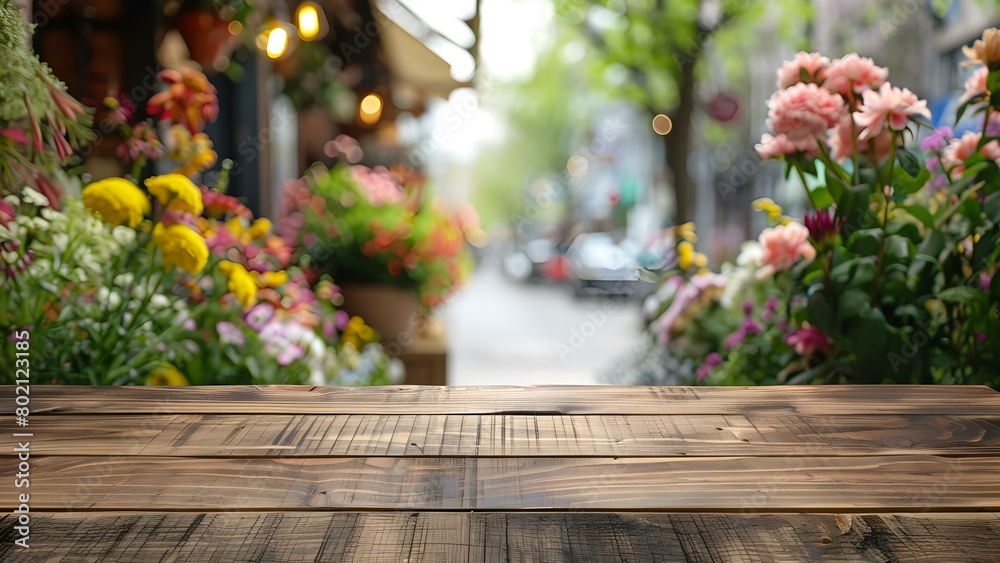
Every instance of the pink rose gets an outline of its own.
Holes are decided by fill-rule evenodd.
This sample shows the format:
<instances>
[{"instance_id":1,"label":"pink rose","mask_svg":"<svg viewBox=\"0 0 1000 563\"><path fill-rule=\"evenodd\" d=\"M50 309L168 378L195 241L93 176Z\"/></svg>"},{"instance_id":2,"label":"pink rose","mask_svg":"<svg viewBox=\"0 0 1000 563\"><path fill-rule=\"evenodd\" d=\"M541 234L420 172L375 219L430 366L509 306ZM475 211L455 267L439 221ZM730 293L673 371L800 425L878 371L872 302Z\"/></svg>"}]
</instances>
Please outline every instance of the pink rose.
<instances>
[{"instance_id":1,"label":"pink rose","mask_svg":"<svg viewBox=\"0 0 1000 563\"><path fill-rule=\"evenodd\" d=\"M816 138L825 135L828 130L839 122L845 111L844 99L814 84L797 84L787 89L775 92L768 101L769 113L767 124L777 135L785 135L788 140L800 150L807 151L816 146Z\"/></svg>"},{"instance_id":2,"label":"pink rose","mask_svg":"<svg viewBox=\"0 0 1000 563\"><path fill-rule=\"evenodd\" d=\"M805 153L807 157L812 158L818 154L819 148L818 144L814 138L801 143L805 148L801 149L789 140L786 135L782 134L774 136L765 133L761 139L761 143L755 147L759 155L764 159L776 159L795 154L801 152Z\"/></svg>"},{"instance_id":3,"label":"pink rose","mask_svg":"<svg viewBox=\"0 0 1000 563\"><path fill-rule=\"evenodd\" d=\"M959 139L953 140L944 148L941 159L942 165L953 173L962 173L965 161L979 153L989 160L1000 160L1000 142L995 140L988 143L979 150L979 144L982 137L981 133L968 131Z\"/></svg>"},{"instance_id":4,"label":"pink rose","mask_svg":"<svg viewBox=\"0 0 1000 563\"><path fill-rule=\"evenodd\" d=\"M989 70L986 66L982 66L965 82L964 87L965 91L959 102L963 104L976 96L987 92L987 81Z\"/></svg>"},{"instance_id":5,"label":"pink rose","mask_svg":"<svg viewBox=\"0 0 1000 563\"><path fill-rule=\"evenodd\" d=\"M906 88L901 89L892 86L888 83L884 83L877 91L871 90L863 92L863 103L860 114L856 118L856 122L865 129L860 133L859 139L870 139L882 132L887 124L890 130L900 131L904 129L910 119L919 115L930 120L931 114L925 100L919 100L916 95Z\"/></svg>"},{"instance_id":6,"label":"pink rose","mask_svg":"<svg viewBox=\"0 0 1000 563\"><path fill-rule=\"evenodd\" d=\"M854 138L861 131L861 127L856 123L852 129L851 121L853 114L843 116L839 124L830 131L828 142L833 158L838 161L845 160L853 155L855 150L855 143L859 154L867 154L870 148L870 141ZM873 139L876 160L880 160L892 153L892 137L888 131L884 131Z\"/></svg>"},{"instance_id":7,"label":"pink rose","mask_svg":"<svg viewBox=\"0 0 1000 563\"><path fill-rule=\"evenodd\" d=\"M827 74L827 78L824 87L847 98L851 97L852 93L859 94L872 89L877 89L887 80L888 70L874 64L872 59L858 56L857 54L850 54L830 64Z\"/></svg>"},{"instance_id":8,"label":"pink rose","mask_svg":"<svg viewBox=\"0 0 1000 563\"><path fill-rule=\"evenodd\" d=\"M798 52L793 60L784 62L781 69L777 71L777 84L779 89L786 89L796 84L803 82L802 75L804 70L809 83L822 83L826 77L826 70L831 61L818 53Z\"/></svg>"},{"instance_id":9,"label":"pink rose","mask_svg":"<svg viewBox=\"0 0 1000 563\"><path fill-rule=\"evenodd\" d=\"M763 251L761 258L762 267L758 272L758 278L762 279L778 271L783 271L789 269L799 260L804 258L810 260L815 257L816 252L812 245L808 242L809 232L807 228L801 224L792 222L785 225L764 229L759 238Z\"/></svg>"}]
</instances>

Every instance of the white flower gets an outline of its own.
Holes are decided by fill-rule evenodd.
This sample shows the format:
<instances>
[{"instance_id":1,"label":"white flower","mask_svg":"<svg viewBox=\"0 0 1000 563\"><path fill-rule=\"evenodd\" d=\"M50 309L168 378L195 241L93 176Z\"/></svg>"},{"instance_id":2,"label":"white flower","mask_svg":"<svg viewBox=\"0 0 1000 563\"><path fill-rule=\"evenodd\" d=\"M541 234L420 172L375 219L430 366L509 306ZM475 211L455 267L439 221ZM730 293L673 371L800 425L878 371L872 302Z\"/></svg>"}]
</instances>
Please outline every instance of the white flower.
<instances>
[{"instance_id":1,"label":"white flower","mask_svg":"<svg viewBox=\"0 0 1000 563\"><path fill-rule=\"evenodd\" d=\"M134 243L136 236L136 232L129 228L122 226L117 226L112 231L112 235L119 244L123 246L129 246Z\"/></svg>"},{"instance_id":2,"label":"white flower","mask_svg":"<svg viewBox=\"0 0 1000 563\"><path fill-rule=\"evenodd\" d=\"M30 187L25 186L22 190L22 197L25 202L32 204L38 207L49 207L49 201L47 197Z\"/></svg>"},{"instance_id":3,"label":"white flower","mask_svg":"<svg viewBox=\"0 0 1000 563\"><path fill-rule=\"evenodd\" d=\"M741 251L736 261L739 266L756 268L762 266L763 249L759 242L755 240L745 241L741 246Z\"/></svg>"},{"instance_id":4,"label":"white flower","mask_svg":"<svg viewBox=\"0 0 1000 563\"><path fill-rule=\"evenodd\" d=\"M106 303L111 309L117 308L121 303L121 296L105 287L101 287L97 293L97 301L102 304ZM125 319L126 323L130 322L130 319ZM128 315L126 312L126 318Z\"/></svg>"},{"instance_id":5,"label":"white flower","mask_svg":"<svg viewBox=\"0 0 1000 563\"><path fill-rule=\"evenodd\" d=\"M46 207L39 210L42 217L51 222L61 222L66 220L66 216L60 212L56 211L50 207Z\"/></svg>"},{"instance_id":6,"label":"white flower","mask_svg":"<svg viewBox=\"0 0 1000 563\"><path fill-rule=\"evenodd\" d=\"M64 233L54 233L52 239L52 244L54 248L60 252L65 251L69 243L69 236Z\"/></svg>"},{"instance_id":7,"label":"white flower","mask_svg":"<svg viewBox=\"0 0 1000 563\"><path fill-rule=\"evenodd\" d=\"M161 309L166 308L170 306L170 302L168 298L161 294L154 294L150 299L149 304L152 308Z\"/></svg>"},{"instance_id":8,"label":"white flower","mask_svg":"<svg viewBox=\"0 0 1000 563\"><path fill-rule=\"evenodd\" d=\"M132 285L134 281L134 274L130 273L125 273L119 275L114 278L114 285L121 287L128 287Z\"/></svg>"}]
</instances>

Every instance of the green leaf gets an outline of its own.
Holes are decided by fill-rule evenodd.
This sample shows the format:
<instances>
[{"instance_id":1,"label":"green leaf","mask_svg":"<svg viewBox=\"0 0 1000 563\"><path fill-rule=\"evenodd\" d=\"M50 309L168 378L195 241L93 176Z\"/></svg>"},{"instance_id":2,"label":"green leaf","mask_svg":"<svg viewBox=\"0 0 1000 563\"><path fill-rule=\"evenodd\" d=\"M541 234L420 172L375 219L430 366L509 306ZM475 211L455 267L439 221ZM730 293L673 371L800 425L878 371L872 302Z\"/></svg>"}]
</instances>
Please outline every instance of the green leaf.
<instances>
[{"instance_id":1,"label":"green leaf","mask_svg":"<svg viewBox=\"0 0 1000 563\"><path fill-rule=\"evenodd\" d=\"M978 299L982 297L982 293L967 286L956 286L945 289L938 293L937 297L942 301L960 303L967 303Z\"/></svg>"},{"instance_id":2,"label":"green leaf","mask_svg":"<svg viewBox=\"0 0 1000 563\"><path fill-rule=\"evenodd\" d=\"M884 315L879 309L870 309L855 320L848 331L848 336L854 352L861 364L878 365L885 357L885 345L889 332ZM867 374L866 379L872 379L877 374Z\"/></svg>"},{"instance_id":3,"label":"green leaf","mask_svg":"<svg viewBox=\"0 0 1000 563\"><path fill-rule=\"evenodd\" d=\"M902 209L919 221L927 228L934 228L934 218L928 208L920 205L907 205L897 207Z\"/></svg>"},{"instance_id":4,"label":"green leaf","mask_svg":"<svg viewBox=\"0 0 1000 563\"><path fill-rule=\"evenodd\" d=\"M814 326L828 335L834 334L836 330L834 319L834 311L827 297L822 292L816 292L811 296L807 305L808 320Z\"/></svg>"},{"instance_id":5,"label":"green leaf","mask_svg":"<svg viewBox=\"0 0 1000 563\"><path fill-rule=\"evenodd\" d=\"M995 223L1000 223L1000 191L987 196L983 205L983 210L988 218Z\"/></svg>"},{"instance_id":6,"label":"green leaf","mask_svg":"<svg viewBox=\"0 0 1000 563\"><path fill-rule=\"evenodd\" d=\"M930 232L925 240L920 246L920 253L927 255L937 260L938 260L946 246L946 241L942 232L934 230Z\"/></svg>"},{"instance_id":7,"label":"green leaf","mask_svg":"<svg viewBox=\"0 0 1000 563\"><path fill-rule=\"evenodd\" d=\"M837 310L837 318L839 322L848 321L866 312L870 307L870 296L866 293L860 290L851 288L844 292L840 297Z\"/></svg>"},{"instance_id":8,"label":"green leaf","mask_svg":"<svg viewBox=\"0 0 1000 563\"><path fill-rule=\"evenodd\" d=\"M878 253L881 239L883 235L881 229L865 229L854 232L849 238L846 245L851 251L863 256L873 256Z\"/></svg>"},{"instance_id":9,"label":"green leaf","mask_svg":"<svg viewBox=\"0 0 1000 563\"><path fill-rule=\"evenodd\" d=\"M904 148L897 148L897 159L903 171L911 177L916 178L922 169L920 162L916 156Z\"/></svg>"},{"instance_id":10,"label":"green leaf","mask_svg":"<svg viewBox=\"0 0 1000 563\"><path fill-rule=\"evenodd\" d=\"M930 171L925 168L921 167L917 175L911 176L904 174L894 175L892 183L894 191L895 198L901 198L915 193L924 187L931 177Z\"/></svg>"}]
</instances>

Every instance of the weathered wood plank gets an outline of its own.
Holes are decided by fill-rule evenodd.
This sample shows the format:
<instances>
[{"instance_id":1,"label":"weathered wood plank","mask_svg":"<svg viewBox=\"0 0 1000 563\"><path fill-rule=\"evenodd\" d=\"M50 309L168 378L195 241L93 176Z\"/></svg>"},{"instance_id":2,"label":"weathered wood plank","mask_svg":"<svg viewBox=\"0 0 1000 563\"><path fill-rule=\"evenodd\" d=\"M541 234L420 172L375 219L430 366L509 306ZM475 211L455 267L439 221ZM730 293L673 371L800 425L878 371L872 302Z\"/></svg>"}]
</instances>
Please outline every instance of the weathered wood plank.
<instances>
[{"instance_id":1,"label":"weathered wood plank","mask_svg":"<svg viewBox=\"0 0 1000 563\"><path fill-rule=\"evenodd\" d=\"M550 457L723 456L910 455L914 454L1000 456L1000 416L911 415L845 416L754 413L747 415L586 415L582 416L522 415L65 415L32 417L32 452L36 455L108 455L250 457L342 456L541 456ZM21 431L8 416L0 419L0 435ZM0 455L14 455L13 449Z\"/></svg>"},{"instance_id":2,"label":"weathered wood plank","mask_svg":"<svg viewBox=\"0 0 1000 563\"><path fill-rule=\"evenodd\" d=\"M945 561L994 562L1000 539L1000 515L993 513L908 515L898 514L778 514L756 515L698 514L513 513L213 513L205 514L91 513L33 514L29 552L19 551L12 543L13 516L0 517L0 561L354 561L465 562L532 561L560 562L655 561L722 562L767 561Z\"/></svg>"},{"instance_id":3,"label":"weathered wood plank","mask_svg":"<svg viewBox=\"0 0 1000 563\"><path fill-rule=\"evenodd\" d=\"M552 386L524 387L427 387L413 386L344 388L287 386L212 386L187 388L32 386L32 414L75 413L195 414L214 413L275 414L568 414L745 414L753 412L779 412L809 414L935 414L1000 415L1000 394L985 386L790 386L734 388L693 387L606 387Z\"/></svg>"},{"instance_id":4,"label":"weathered wood plank","mask_svg":"<svg viewBox=\"0 0 1000 563\"><path fill-rule=\"evenodd\" d=\"M667 458L288 458L44 457L31 456L31 497L33 510L340 510L557 510L754 511L828 512L869 510L886 512L1000 510L1000 457L950 458L927 456ZM14 475L17 458L0 458L0 474ZM14 509L12 496L0 499L1 509Z\"/></svg>"}]
</instances>

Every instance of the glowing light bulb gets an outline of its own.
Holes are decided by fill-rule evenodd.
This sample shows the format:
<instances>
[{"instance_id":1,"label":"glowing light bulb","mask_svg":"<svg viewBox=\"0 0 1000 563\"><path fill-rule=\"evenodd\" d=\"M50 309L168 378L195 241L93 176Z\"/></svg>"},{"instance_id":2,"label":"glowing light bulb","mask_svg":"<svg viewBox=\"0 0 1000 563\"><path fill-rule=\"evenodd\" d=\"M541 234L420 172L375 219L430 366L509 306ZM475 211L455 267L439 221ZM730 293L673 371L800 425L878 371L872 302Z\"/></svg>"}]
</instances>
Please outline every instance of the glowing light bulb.
<instances>
[{"instance_id":1,"label":"glowing light bulb","mask_svg":"<svg viewBox=\"0 0 1000 563\"><path fill-rule=\"evenodd\" d=\"M287 49L289 41L288 33L281 26L275 26L268 32L264 50L267 56L273 59L279 58L284 54Z\"/></svg>"},{"instance_id":2,"label":"glowing light bulb","mask_svg":"<svg viewBox=\"0 0 1000 563\"><path fill-rule=\"evenodd\" d=\"M361 112L367 114L372 115L380 113L382 108L382 99L376 94L372 93L364 97L360 104Z\"/></svg>"},{"instance_id":3,"label":"glowing light bulb","mask_svg":"<svg viewBox=\"0 0 1000 563\"><path fill-rule=\"evenodd\" d=\"M298 7L296 14L297 25L299 36L306 41L311 41L316 39L321 35L322 31L321 17L322 9L316 4L312 2L305 2Z\"/></svg>"}]
</instances>

